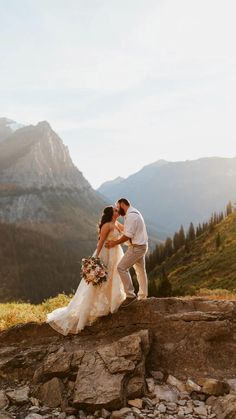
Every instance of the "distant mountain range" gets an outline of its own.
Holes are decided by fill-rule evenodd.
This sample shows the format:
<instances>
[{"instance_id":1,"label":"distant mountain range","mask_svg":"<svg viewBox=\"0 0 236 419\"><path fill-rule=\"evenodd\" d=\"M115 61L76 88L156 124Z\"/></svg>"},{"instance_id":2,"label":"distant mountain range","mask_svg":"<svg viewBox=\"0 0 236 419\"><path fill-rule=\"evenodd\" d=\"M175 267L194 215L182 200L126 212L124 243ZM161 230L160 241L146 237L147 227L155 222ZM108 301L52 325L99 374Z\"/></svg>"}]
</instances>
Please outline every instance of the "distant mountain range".
<instances>
[{"instance_id":1,"label":"distant mountain range","mask_svg":"<svg viewBox=\"0 0 236 419\"><path fill-rule=\"evenodd\" d=\"M132 204L141 210L148 223L155 227L161 239L172 233L179 228L182 223L184 227L188 227L190 222L197 223L209 218L212 212L224 210L226 204L229 200L236 201L236 158L225 158L214 157L210 158L203 158L191 161L171 162L161 160L146 166L136 173L125 179L119 178L114 181L105 182L98 190L105 197L113 202L113 201L122 196L131 200Z\"/></svg>"}]
</instances>

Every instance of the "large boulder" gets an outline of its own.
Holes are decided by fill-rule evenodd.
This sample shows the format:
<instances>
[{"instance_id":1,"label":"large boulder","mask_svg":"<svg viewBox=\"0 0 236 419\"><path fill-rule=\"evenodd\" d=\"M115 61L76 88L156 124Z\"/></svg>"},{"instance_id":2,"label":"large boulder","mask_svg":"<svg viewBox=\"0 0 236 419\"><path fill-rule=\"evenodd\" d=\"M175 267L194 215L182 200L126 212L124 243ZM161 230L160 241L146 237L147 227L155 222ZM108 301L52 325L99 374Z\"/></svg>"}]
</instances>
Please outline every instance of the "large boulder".
<instances>
[{"instance_id":1,"label":"large boulder","mask_svg":"<svg viewBox=\"0 0 236 419\"><path fill-rule=\"evenodd\" d=\"M61 381L56 377L55 377L48 381L41 386L39 390L38 396L42 403L50 407L57 407L62 405L63 399L63 385Z\"/></svg>"},{"instance_id":2,"label":"large boulder","mask_svg":"<svg viewBox=\"0 0 236 419\"><path fill-rule=\"evenodd\" d=\"M113 343L103 346L92 352L86 352L78 368L73 403L81 405L92 405L96 407L116 408L122 406L128 398L140 396L144 393L145 387L145 363L149 348L149 338L148 331L144 330L120 339Z\"/></svg>"}]
</instances>

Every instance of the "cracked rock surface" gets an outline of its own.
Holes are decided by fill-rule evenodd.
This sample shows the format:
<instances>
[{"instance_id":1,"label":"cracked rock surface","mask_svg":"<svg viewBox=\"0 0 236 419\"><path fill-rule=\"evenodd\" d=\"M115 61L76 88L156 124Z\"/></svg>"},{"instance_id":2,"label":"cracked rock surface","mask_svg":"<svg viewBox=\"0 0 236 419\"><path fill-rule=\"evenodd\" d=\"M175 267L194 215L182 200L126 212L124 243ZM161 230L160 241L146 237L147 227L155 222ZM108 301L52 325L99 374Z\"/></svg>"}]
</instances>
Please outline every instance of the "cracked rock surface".
<instances>
[{"instance_id":1,"label":"cracked rock surface","mask_svg":"<svg viewBox=\"0 0 236 419\"><path fill-rule=\"evenodd\" d=\"M86 328L82 333L65 337L56 333L48 324L30 323L14 327L0 334L0 419L12 417L34 419L59 417L61 419L108 417L131 417L189 418L234 418L236 403L236 359L235 355L236 329L236 301L207 300L202 298L185 299L171 298L161 299L151 298L136 303L111 315L99 319L91 326Z\"/></svg>"}]
</instances>

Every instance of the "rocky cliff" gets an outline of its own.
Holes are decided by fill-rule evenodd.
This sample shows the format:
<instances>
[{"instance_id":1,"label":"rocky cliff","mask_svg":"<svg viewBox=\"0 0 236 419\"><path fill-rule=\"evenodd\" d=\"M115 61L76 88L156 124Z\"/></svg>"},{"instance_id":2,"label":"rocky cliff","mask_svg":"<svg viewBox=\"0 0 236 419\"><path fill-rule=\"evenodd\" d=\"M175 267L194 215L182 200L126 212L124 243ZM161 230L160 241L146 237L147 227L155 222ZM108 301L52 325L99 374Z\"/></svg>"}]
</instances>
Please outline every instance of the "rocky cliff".
<instances>
[{"instance_id":1,"label":"rocky cliff","mask_svg":"<svg viewBox=\"0 0 236 419\"><path fill-rule=\"evenodd\" d=\"M66 251L76 252L76 261L93 252L97 238L97 225L102 209L106 204L97 192L93 190L88 181L73 163L67 147L63 143L62 139L57 135L48 122L42 121L36 125L22 126L5 118L0 118L0 222L14 224L43 234L43 238L38 237L39 243L46 235L58 241L58 247L64 247ZM3 275L0 269L0 282L9 277L16 283L16 288L21 288L17 281L22 284L25 276L24 267L28 264L22 264L22 257L16 253L13 245L11 245L14 255L8 267L3 267L7 272ZM0 263L2 267L4 262L2 255L8 251L9 243L5 243L0 250ZM68 285L65 281L60 288L60 292L70 292ZM5 299L12 300L11 290L5 289ZM54 295L52 289L46 291L44 298ZM21 293L19 298L28 299L27 293ZM19 272L19 276L11 275L12 266L15 272ZM55 273L52 280L59 283L59 279ZM22 248L22 253L29 247L27 242ZM37 284L32 285L37 288Z\"/></svg>"},{"instance_id":2,"label":"rocky cliff","mask_svg":"<svg viewBox=\"0 0 236 419\"><path fill-rule=\"evenodd\" d=\"M3 222L51 222L58 219L57 213L60 208L65 208L61 213L61 220L68 221L70 217L66 215L69 209L73 208L74 212L80 211L87 217L97 215L104 203L97 193L93 190L88 182L74 165L69 154L68 149L57 134L53 131L48 122L42 121L35 126L31 125L16 130L3 141L0 145L0 217ZM72 222L74 217L70 213Z\"/></svg>"},{"instance_id":3,"label":"rocky cliff","mask_svg":"<svg viewBox=\"0 0 236 419\"><path fill-rule=\"evenodd\" d=\"M90 417L116 417L203 418L236 418L235 404L236 372L235 344L236 328L236 301L207 300L198 298L188 300L175 298L161 299L152 298L137 303L99 320L79 334L66 337L59 335L46 324L29 324L12 328L0 334L0 374L3 397L11 400L11 409L18 404L18 410L23 412L23 405L40 412L42 405L66 412L73 412L74 417L85 417L85 412L94 412ZM24 403L16 400L21 395L25 397ZM231 407L226 409L229 401ZM122 408L118 412L113 410ZM229 415L224 414L228 410Z\"/></svg>"},{"instance_id":4,"label":"rocky cliff","mask_svg":"<svg viewBox=\"0 0 236 419\"><path fill-rule=\"evenodd\" d=\"M42 121L35 126L31 125L18 129L9 136L0 144L0 163L1 183L12 184L16 185L22 188L58 187L71 188L76 188L82 190L90 186L79 170L75 167L70 157L68 149L63 143L61 139L52 129L50 125L47 121Z\"/></svg>"}]
</instances>

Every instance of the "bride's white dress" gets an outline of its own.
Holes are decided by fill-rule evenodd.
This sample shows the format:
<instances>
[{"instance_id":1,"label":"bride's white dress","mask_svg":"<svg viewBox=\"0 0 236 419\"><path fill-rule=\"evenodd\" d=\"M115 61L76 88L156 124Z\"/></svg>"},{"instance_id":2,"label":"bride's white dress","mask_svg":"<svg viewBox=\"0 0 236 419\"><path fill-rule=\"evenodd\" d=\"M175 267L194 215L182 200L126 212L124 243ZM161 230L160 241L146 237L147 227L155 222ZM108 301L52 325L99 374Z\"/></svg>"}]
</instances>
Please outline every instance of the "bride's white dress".
<instances>
[{"instance_id":1,"label":"bride's white dress","mask_svg":"<svg viewBox=\"0 0 236 419\"><path fill-rule=\"evenodd\" d=\"M87 325L91 325L98 317L107 315L109 312L113 313L118 310L119 307L126 297L122 281L117 270L117 266L123 255L122 247L119 245L109 249L103 247L99 255L100 258L107 268L108 272L108 279L100 286L94 286L91 284L88 285L84 279L82 279L75 294L68 305L68 306L57 309L47 315L46 322L58 332L64 335L71 333L76 334L80 331ZM119 238L120 234L116 228L109 233L106 240L115 240Z\"/></svg>"}]
</instances>

